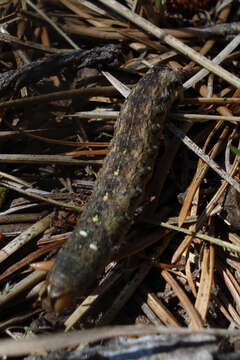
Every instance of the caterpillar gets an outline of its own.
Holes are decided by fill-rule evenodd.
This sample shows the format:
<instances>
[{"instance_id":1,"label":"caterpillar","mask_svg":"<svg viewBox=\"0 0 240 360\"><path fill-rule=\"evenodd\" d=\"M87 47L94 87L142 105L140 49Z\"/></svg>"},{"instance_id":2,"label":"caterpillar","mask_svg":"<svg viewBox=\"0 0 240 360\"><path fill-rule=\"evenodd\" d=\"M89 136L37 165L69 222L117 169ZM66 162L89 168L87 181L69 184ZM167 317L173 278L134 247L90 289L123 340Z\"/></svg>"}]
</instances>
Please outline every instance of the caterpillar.
<instances>
[{"instance_id":1,"label":"caterpillar","mask_svg":"<svg viewBox=\"0 0 240 360\"><path fill-rule=\"evenodd\" d=\"M154 163L157 155L167 113L175 99L179 96L183 75L179 70L174 70L167 67L154 67L141 78L122 106L119 117L115 125L114 135L110 145L110 150L98 175L93 192L83 210L80 219L66 243L57 255L56 260L40 292L43 307L58 314L77 297L84 295L114 256L118 251L123 240L133 221L134 212L144 198L146 186L152 175Z\"/></svg>"}]
</instances>

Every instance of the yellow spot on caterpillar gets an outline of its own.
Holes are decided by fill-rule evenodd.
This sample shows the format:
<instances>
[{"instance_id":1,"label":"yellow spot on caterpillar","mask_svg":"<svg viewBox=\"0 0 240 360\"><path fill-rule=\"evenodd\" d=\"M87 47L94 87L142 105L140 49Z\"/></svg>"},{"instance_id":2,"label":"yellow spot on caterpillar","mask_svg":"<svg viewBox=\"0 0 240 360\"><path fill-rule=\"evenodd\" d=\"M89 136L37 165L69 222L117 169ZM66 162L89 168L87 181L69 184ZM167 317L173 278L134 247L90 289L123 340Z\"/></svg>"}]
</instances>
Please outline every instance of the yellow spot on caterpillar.
<instances>
[{"instance_id":1,"label":"yellow spot on caterpillar","mask_svg":"<svg viewBox=\"0 0 240 360\"><path fill-rule=\"evenodd\" d=\"M98 215L96 215L92 217L92 219L93 223L97 223L99 219Z\"/></svg>"},{"instance_id":2,"label":"yellow spot on caterpillar","mask_svg":"<svg viewBox=\"0 0 240 360\"><path fill-rule=\"evenodd\" d=\"M114 171L114 176L118 176L119 174L119 167L118 169Z\"/></svg>"},{"instance_id":3,"label":"yellow spot on caterpillar","mask_svg":"<svg viewBox=\"0 0 240 360\"><path fill-rule=\"evenodd\" d=\"M123 151L123 155L126 155L127 151L125 148Z\"/></svg>"},{"instance_id":4,"label":"yellow spot on caterpillar","mask_svg":"<svg viewBox=\"0 0 240 360\"><path fill-rule=\"evenodd\" d=\"M109 197L108 193L107 191L103 197L103 201L107 201Z\"/></svg>"}]
</instances>

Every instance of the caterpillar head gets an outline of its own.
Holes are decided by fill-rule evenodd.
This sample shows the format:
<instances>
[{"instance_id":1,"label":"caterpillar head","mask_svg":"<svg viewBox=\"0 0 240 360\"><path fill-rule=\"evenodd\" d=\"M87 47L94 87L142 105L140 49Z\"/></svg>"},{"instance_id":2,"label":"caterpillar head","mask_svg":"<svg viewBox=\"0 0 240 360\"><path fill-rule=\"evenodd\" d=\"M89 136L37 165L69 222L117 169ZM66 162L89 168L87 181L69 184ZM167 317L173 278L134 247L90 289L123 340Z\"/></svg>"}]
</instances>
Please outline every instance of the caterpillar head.
<instances>
[{"instance_id":1,"label":"caterpillar head","mask_svg":"<svg viewBox=\"0 0 240 360\"><path fill-rule=\"evenodd\" d=\"M47 279L43 284L40 290L39 294L39 298L42 304L43 308L47 310L49 312L53 312L57 315L60 315L63 311L71 305L72 301L71 295L64 292L64 290L59 289L55 286Z\"/></svg>"}]
</instances>

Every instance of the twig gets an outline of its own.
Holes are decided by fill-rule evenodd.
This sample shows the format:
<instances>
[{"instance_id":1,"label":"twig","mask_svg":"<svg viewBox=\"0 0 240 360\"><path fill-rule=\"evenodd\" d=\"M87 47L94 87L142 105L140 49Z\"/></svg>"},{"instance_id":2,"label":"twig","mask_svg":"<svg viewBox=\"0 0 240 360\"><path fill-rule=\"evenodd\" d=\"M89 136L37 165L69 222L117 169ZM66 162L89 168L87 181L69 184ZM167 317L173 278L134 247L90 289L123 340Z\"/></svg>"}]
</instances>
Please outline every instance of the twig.
<instances>
[{"instance_id":1,"label":"twig","mask_svg":"<svg viewBox=\"0 0 240 360\"><path fill-rule=\"evenodd\" d=\"M77 49L79 49L79 47L63 32L48 16L41 10L36 6L29 0L25 0L27 4L31 7L45 19L60 35L74 48Z\"/></svg>"},{"instance_id":2,"label":"twig","mask_svg":"<svg viewBox=\"0 0 240 360\"><path fill-rule=\"evenodd\" d=\"M115 96L119 94L115 88L111 86L104 86L106 87L84 88L67 90L54 92L42 95L29 97L13 100L8 101L0 102L0 109L16 108L20 107L29 106L36 104L43 103L64 99L71 99L77 97L82 97L86 98L94 96L101 94L103 96Z\"/></svg>"},{"instance_id":3,"label":"twig","mask_svg":"<svg viewBox=\"0 0 240 360\"><path fill-rule=\"evenodd\" d=\"M0 154L0 163L14 163L35 164L49 164L70 165L82 165L95 164L101 165L103 161L101 160L91 160L93 159L85 160L76 160L71 157L73 156L57 155L43 155L21 154Z\"/></svg>"},{"instance_id":4,"label":"twig","mask_svg":"<svg viewBox=\"0 0 240 360\"><path fill-rule=\"evenodd\" d=\"M116 267L114 267L111 271L110 275L99 285L99 287L95 290L88 296L86 298L76 309L67 319L64 324L66 328L66 331L69 331L76 323L78 321L90 310L91 306L99 300L106 292L107 291L117 282L122 275L122 274L120 270L116 271Z\"/></svg>"},{"instance_id":5,"label":"twig","mask_svg":"<svg viewBox=\"0 0 240 360\"><path fill-rule=\"evenodd\" d=\"M181 327L177 320L174 316L164 305L159 298L155 294L151 293L150 293L144 289L144 298L146 298L146 303L154 314L156 314L157 318L164 324L169 327L174 328L179 328Z\"/></svg>"},{"instance_id":6,"label":"twig","mask_svg":"<svg viewBox=\"0 0 240 360\"><path fill-rule=\"evenodd\" d=\"M111 111L105 110L107 111L101 110L94 110L92 111L83 111L72 114L66 115L63 117L71 117L88 118L97 119L101 118L106 119L117 119L119 112L117 111Z\"/></svg>"},{"instance_id":7,"label":"twig","mask_svg":"<svg viewBox=\"0 0 240 360\"><path fill-rule=\"evenodd\" d=\"M163 326L141 325L128 325L126 326L112 326L87 330L75 331L68 333L63 332L55 334L50 334L43 336L34 336L34 338L26 339L17 342L11 339L3 340L0 341L0 353L6 356L20 356L31 353L37 354L36 352L42 353L43 349L49 351L75 346L80 344L84 345L98 341L119 336L139 336L149 334L157 334L183 336L194 334L201 334L224 337L235 336L240 336L240 330L224 329L205 329L169 328Z\"/></svg>"},{"instance_id":8,"label":"twig","mask_svg":"<svg viewBox=\"0 0 240 360\"><path fill-rule=\"evenodd\" d=\"M40 219L41 214L37 213L26 213L22 214L4 215L0 215L0 224L9 224L16 223L20 222L25 223L36 221Z\"/></svg>"},{"instance_id":9,"label":"twig","mask_svg":"<svg viewBox=\"0 0 240 360\"><path fill-rule=\"evenodd\" d=\"M213 66L219 67L217 64L219 64L239 45L240 41L240 35L237 35L218 55L212 60ZM208 70L204 69L201 70L190 79L186 82L184 83L184 87L185 89L189 88L194 85L199 81L203 79L209 72L209 67ZM230 79L224 78L226 77L219 75L231 84ZM232 84L238 88L240 87L239 85L240 84L236 85ZM237 79L234 75L229 73L229 74ZM238 84L239 82L240 80L238 80ZM222 70L223 68L220 67Z\"/></svg>"},{"instance_id":10,"label":"twig","mask_svg":"<svg viewBox=\"0 0 240 360\"><path fill-rule=\"evenodd\" d=\"M167 28L165 30L166 32L171 34L176 37L181 38L190 38L202 36L200 37L205 38L212 38L218 36L227 37L225 36L231 35L235 35L239 33L240 31L240 23L238 22L234 22L232 23L223 23L215 25L210 26L198 27L199 26L193 27L181 27L177 29Z\"/></svg>"},{"instance_id":11,"label":"twig","mask_svg":"<svg viewBox=\"0 0 240 360\"><path fill-rule=\"evenodd\" d=\"M0 186L1 185L7 188L20 193L26 196L42 201L49 203L56 206L74 210L78 212L79 212L83 211L81 210L83 209L73 204L66 203L61 201L59 201L52 199L48 196L45 197L35 193L20 188L9 184L9 183L4 182L0 182Z\"/></svg>"},{"instance_id":12,"label":"twig","mask_svg":"<svg viewBox=\"0 0 240 360\"><path fill-rule=\"evenodd\" d=\"M16 326L16 324L21 324L27 320L31 318L32 319L34 315L39 314L41 311L41 309L37 309L33 311L29 311L20 315L14 316L4 321L0 322L0 330L2 330L6 328L8 328L12 326Z\"/></svg>"},{"instance_id":13,"label":"twig","mask_svg":"<svg viewBox=\"0 0 240 360\"><path fill-rule=\"evenodd\" d=\"M212 120L219 121L229 121L234 122L232 121L240 122L240 117L238 116L227 116L215 115L199 114L195 114L178 112L174 113L170 112L169 115L172 119L185 120L185 121L198 122L204 122ZM112 119L117 119L119 112L117 111L99 111L94 110L92 111L86 111L78 112L74 114L70 115L66 115L65 117L74 117L85 118L96 119L100 118L107 119L111 118ZM211 103L211 98L208 98L208 102ZM240 101L240 99L238 99L238 104Z\"/></svg>"},{"instance_id":14,"label":"twig","mask_svg":"<svg viewBox=\"0 0 240 360\"><path fill-rule=\"evenodd\" d=\"M161 275L174 291L180 302L185 311L187 312L190 319L190 325L191 323L193 328L202 328L203 326L203 322L200 315L190 300L187 294L186 293L174 278L168 271L164 270L161 273Z\"/></svg>"},{"instance_id":15,"label":"twig","mask_svg":"<svg viewBox=\"0 0 240 360\"><path fill-rule=\"evenodd\" d=\"M8 294L0 295L0 305L1 307L7 303L9 301L10 301L15 298L21 293L27 289L31 287L43 279L46 274L44 271L34 271L29 275L22 280L7 293ZM1 354L5 354L5 352L0 351Z\"/></svg>"},{"instance_id":16,"label":"twig","mask_svg":"<svg viewBox=\"0 0 240 360\"><path fill-rule=\"evenodd\" d=\"M207 241L211 243L227 249L230 250L240 253L240 247L236 245L207 235L196 232L180 227L172 225L169 224L164 222L160 222L159 225L165 228L173 230L184 233L193 237L194 238L195 237L205 241Z\"/></svg>"},{"instance_id":17,"label":"twig","mask_svg":"<svg viewBox=\"0 0 240 360\"><path fill-rule=\"evenodd\" d=\"M115 0L98 0L106 6L117 12L122 16L151 34L164 41L169 45L175 49L176 49L201 65L205 68L222 78L237 88L240 88L240 79L234 75L224 69L220 66L214 63L188 46L159 28L140 16L136 14L131 12L127 7L122 5ZM240 41L240 35L235 38L239 38L237 41Z\"/></svg>"},{"instance_id":18,"label":"twig","mask_svg":"<svg viewBox=\"0 0 240 360\"><path fill-rule=\"evenodd\" d=\"M205 162L219 175L231 185L240 193L240 184L227 173L214 161L199 148L196 144L179 129L169 122L166 127L189 148L198 156Z\"/></svg>"},{"instance_id":19,"label":"twig","mask_svg":"<svg viewBox=\"0 0 240 360\"><path fill-rule=\"evenodd\" d=\"M206 219L210 214L213 209L216 205L219 199L223 194L226 188L227 188L228 182L226 181L224 181L221 185L216 193L207 205L206 207L198 219L197 224L197 229L201 228L204 223ZM235 157L235 159L230 171L229 175L232 176L234 175L239 165L239 161L237 157Z\"/></svg>"},{"instance_id":20,"label":"twig","mask_svg":"<svg viewBox=\"0 0 240 360\"><path fill-rule=\"evenodd\" d=\"M53 215L53 213L51 213L46 216L31 226L10 242L4 247L0 250L0 264L24 245L41 233L47 229L49 227L51 219Z\"/></svg>"},{"instance_id":21,"label":"twig","mask_svg":"<svg viewBox=\"0 0 240 360\"><path fill-rule=\"evenodd\" d=\"M31 184L17 177L10 174L6 173L2 171L0 171L0 177L2 177L9 180L13 181L20 184L24 186L31 187Z\"/></svg>"},{"instance_id":22,"label":"twig","mask_svg":"<svg viewBox=\"0 0 240 360\"><path fill-rule=\"evenodd\" d=\"M189 121L196 123L194 122L204 122L212 120L217 121L221 121L240 122L240 117L238 116L227 116L215 115L199 114L183 113L177 112L179 113L171 113L169 114L172 119L175 119Z\"/></svg>"},{"instance_id":23,"label":"twig","mask_svg":"<svg viewBox=\"0 0 240 360\"><path fill-rule=\"evenodd\" d=\"M131 280L128 281L115 300L111 305L111 308L107 310L107 311L103 316L97 323L98 326L103 326L111 323L112 321L116 316L119 312L119 310L123 307L133 294L147 275L152 267L152 264L144 262L140 267Z\"/></svg>"},{"instance_id":24,"label":"twig","mask_svg":"<svg viewBox=\"0 0 240 360\"><path fill-rule=\"evenodd\" d=\"M47 53L60 53L70 51L72 50L64 49L59 49L46 46L30 41L25 40L23 41L14 36L7 33L1 33L0 36L0 42L8 43L11 44L15 45L19 45L23 47L31 48L35 49L40 50Z\"/></svg>"},{"instance_id":25,"label":"twig","mask_svg":"<svg viewBox=\"0 0 240 360\"><path fill-rule=\"evenodd\" d=\"M240 102L240 98L232 98L226 97L227 98L218 97L220 98L213 97L209 98L205 97L191 98L187 98L186 96L181 102L181 103L186 104L216 104L220 105L231 104L239 104Z\"/></svg>"}]
</instances>

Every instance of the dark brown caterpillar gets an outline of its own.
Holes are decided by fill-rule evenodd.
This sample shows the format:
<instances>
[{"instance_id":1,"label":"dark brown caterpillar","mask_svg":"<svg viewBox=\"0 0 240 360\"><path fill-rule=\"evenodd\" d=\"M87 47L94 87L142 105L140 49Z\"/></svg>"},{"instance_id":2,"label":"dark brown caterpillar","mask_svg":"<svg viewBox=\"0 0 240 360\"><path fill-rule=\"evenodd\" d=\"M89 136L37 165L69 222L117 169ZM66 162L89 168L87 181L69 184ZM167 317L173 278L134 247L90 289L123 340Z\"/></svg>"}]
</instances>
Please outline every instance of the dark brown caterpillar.
<instances>
[{"instance_id":1,"label":"dark brown caterpillar","mask_svg":"<svg viewBox=\"0 0 240 360\"><path fill-rule=\"evenodd\" d=\"M57 256L55 263L47 278L46 282L41 291L42 304L47 310L59 313L76 297L83 295L101 273L119 249L121 242L132 223L134 211L144 197L146 184L151 177L155 159L158 153L160 138L163 132L165 119L172 103L178 96L182 80L181 72L166 68L154 68L147 73L138 83L123 105L115 129L115 135L110 145L110 151L106 157L102 168L99 173L93 193L84 208L81 217L72 234Z\"/></svg>"}]
</instances>

